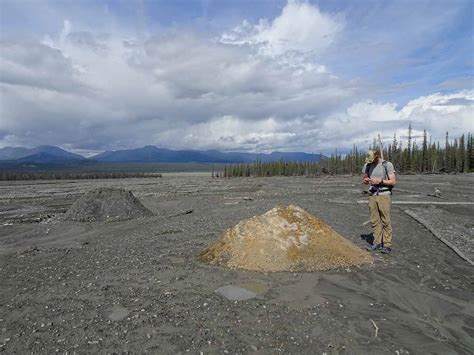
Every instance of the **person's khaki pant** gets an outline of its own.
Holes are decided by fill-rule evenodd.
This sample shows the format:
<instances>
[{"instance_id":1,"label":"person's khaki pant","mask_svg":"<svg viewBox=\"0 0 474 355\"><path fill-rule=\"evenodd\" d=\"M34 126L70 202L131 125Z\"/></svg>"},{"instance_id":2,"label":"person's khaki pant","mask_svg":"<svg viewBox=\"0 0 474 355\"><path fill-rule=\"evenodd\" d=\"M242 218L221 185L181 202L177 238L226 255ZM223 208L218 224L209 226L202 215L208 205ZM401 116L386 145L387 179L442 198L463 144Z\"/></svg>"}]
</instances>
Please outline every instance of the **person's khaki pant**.
<instances>
[{"instance_id":1,"label":"person's khaki pant","mask_svg":"<svg viewBox=\"0 0 474 355\"><path fill-rule=\"evenodd\" d=\"M373 232L374 238L374 244L382 244L383 242L384 247L391 247L392 243L392 231L390 215L391 205L391 195L373 196L369 196L369 203L368 203L370 215L370 221L372 225Z\"/></svg>"}]
</instances>

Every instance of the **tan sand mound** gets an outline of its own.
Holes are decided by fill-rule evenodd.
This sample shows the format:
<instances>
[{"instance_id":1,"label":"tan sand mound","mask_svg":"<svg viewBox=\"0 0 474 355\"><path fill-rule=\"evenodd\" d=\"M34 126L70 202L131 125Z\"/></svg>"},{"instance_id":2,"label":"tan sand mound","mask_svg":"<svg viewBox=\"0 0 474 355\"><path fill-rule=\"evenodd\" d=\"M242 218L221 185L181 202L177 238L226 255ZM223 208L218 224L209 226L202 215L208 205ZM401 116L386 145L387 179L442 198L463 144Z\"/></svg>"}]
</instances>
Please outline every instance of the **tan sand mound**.
<instances>
[{"instance_id":1,"label":"tan sand mound","mask_svg":"<svg viewBox=\"0 0 474 355\"><path fill-rule=\"evenodd\" d=\"M110 188L100 188L87 193L76 201L73 204L64 216L64 220L71 221L87 222L102 221L117 221L153 215L152 212L142 205L140 201L129 191L124 189Z\"/></svg>"},{"instance_id":2,"label":"tan sand mound","mask_svg":"<svg viewBox=\"0 0 474 355\"><path fill-rule=\"evenodd\" d=\"M225 265L229 267L264 272L291 271L305 271L324 270L354 266L358 266L372 263L373 259L367 252L362 250L340 235L329 226L298 206L291 205L287 207L276 207L262 215L253 217L239 223L233 228L226 231L222 237L201 252L199 257L203 261L213 265Z\"/></svg>"}]
</instances>

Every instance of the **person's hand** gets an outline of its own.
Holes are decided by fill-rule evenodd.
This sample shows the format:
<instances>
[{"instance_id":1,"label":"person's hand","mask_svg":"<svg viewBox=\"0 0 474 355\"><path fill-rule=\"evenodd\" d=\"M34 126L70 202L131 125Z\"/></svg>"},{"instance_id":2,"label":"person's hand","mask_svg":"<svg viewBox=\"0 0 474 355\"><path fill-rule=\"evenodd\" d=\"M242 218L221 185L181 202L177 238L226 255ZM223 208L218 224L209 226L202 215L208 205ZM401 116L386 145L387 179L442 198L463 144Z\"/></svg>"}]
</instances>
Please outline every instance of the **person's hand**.
<instances>
[{"instance_id":1,"label":"person's hand","mask_svg":"<svg viewBox=\"0 0 474 355\"><path fill-rule=\"evenodd\" d=\"M367 177L364 177L363 182L365 185L369 184L371 179Z\"/></svg>"},{"instance_id":2,"label":"person's hand","mask_svg":"<svg viewBox=\"0 0 474 355\"><path fill-rule=\"evenodd\" d=\"M375 185L380 184L381 184L382 180L383 179L378 179L374 178L376 179L370 179L369 183L370 182Z\"/></svg>"}]
</instances>

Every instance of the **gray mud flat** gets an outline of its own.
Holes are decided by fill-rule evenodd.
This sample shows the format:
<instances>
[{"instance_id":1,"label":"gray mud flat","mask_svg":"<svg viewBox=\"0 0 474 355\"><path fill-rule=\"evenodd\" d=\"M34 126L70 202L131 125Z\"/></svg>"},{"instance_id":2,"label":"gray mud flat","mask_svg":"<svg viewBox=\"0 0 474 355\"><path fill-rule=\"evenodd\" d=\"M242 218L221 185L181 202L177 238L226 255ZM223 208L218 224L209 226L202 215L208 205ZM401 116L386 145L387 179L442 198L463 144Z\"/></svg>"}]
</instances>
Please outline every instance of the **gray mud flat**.
<instances>
[{"instance_id":1,"label":"gray mud flat","mask_svg":"<svg viewBox=\"0 0 474 355\"><path fill-rule=\"evenodd\" d=\"M442 208L434 206L427 208L414 208L404 211L409 215L422 224L429 230L439 239L452 249L461 257L474 266L474 221L467 222L463 213L470 213L469 209L463 210L462 205L458 206L447 205ZM474 217L471 213L473 219Z\"/></svg>"},{"instance_id":2,"label":"gray mud flat","mask_svg":"<svg viewBox=\"0 0 474 355\"><path fill-rule=\"evenodd\" d=\"M367 207L356 202L364 197L357 177L213 179L208 174L164 175L162 179L140 179L77 181L0 182L0 353L117 353L122 352L172 354L226 353L293 354L343 353L372 354L474 354L474 268L403 211L407 206L393 205L394 251L390 256L375 254L375 266L311 273L256 273L209 266L198 262L196 255L223 232L243 219L266 212L277 204L296 204L329 224L339 233L361 247L367 244L360 236L369 233ZM115 222L66 222L60 220L67 209L86 192L99 187L116 187L128 189L155 215L149 217ZM474 201L473 175L439 176L400 176L399 189L392 198L401 201ZM450 207L439 213L425 213L424 218L443 219L448 213L457 215L455 220L443 220L442 227L453 241L459 236L472 248L474 206ZM258 296L243 300L230 300L215 291L226 286L244 289ZM428 196L435 188L441 191L443 199Z\"/></svg>"}]
</instances>

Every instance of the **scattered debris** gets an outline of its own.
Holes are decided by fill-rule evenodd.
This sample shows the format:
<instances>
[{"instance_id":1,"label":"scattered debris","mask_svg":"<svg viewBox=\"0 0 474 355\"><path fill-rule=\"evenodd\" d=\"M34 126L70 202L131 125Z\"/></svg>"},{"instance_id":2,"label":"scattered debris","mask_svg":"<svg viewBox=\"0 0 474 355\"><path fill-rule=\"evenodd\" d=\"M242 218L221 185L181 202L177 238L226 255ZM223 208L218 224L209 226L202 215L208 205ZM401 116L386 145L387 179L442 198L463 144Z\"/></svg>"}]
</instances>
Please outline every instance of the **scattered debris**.
<instances>
[{"instance_id":1,"label":"scattered debris","mask_svg":"<svg viewBox=\"0 0 474 355\"><path fill-rule=\"evenodd\" d=\"M440 198L442 198L441 193L441 192L437 187L436 189L435 187L434 192L433 194L428 194L428 196Z\"/></svg>"},{"instance_id":2,"label":"scattered debris","mask_svg":"<svg viewBox=\"0 0 474 355\"><path fill-rule=\"evenodd\" d=\"M171 215L167 216L169 218L176 217L178 216L190 214L194 212L194 210L192 209L188 209L190 210L185 210L176 214Z\"/></svg>"},{"instance_id":3,"label":"scattered debris","mask_svg":"<svg viewBox=\"0 0 474 355\"><path fill-rule=\"evenodd\" d=\"M375 329L375 333L374 337L377 338L378 334L379 327L377 326L375 322L371 319L370 320L372 323Z\"/></svg>"},{"instance_id":4,"label":"scattered debris","mask_svg":"<svg viewBox=\"0 0 474 355\"><path fill-rule=\"evenodd\" d=\"M254 198L246 196L242 196L238 197L224 197L224 200L232 200L229 202L224 202L224 205L236 205L243 201L254 201Z\"/></svg>"},{"instance_id":5,"label":"scattered debris","mask_svg":"<svg viewBox=\"0 0 474 355\"><path fill-rule=\"evenodd\" d=\"M242 196L240 197L224 197L224 199L235 200L240 200L253 201L254 199L254 198L246 196Z\"/></svg>"}]
</instances>

